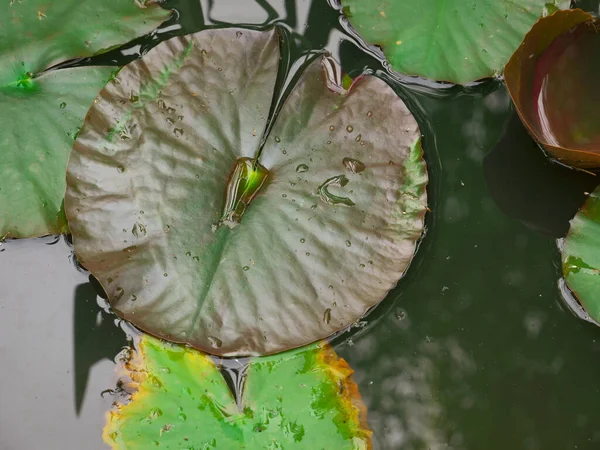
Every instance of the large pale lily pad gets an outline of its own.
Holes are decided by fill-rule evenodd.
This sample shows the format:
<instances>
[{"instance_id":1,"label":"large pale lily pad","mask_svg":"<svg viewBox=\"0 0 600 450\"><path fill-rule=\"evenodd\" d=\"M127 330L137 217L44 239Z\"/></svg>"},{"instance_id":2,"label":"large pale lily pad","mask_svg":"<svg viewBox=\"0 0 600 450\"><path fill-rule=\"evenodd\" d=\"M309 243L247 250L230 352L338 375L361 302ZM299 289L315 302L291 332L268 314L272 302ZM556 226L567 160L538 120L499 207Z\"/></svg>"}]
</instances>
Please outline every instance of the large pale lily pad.
<instances>
[{"instance_id":1,"label":"large pale lily pad","mask_svg":"<svg viewBox=\"0 0 600 450\"><path fill-rule=\"evenodd\" d=\"M505 80L520 117L531 133L551 155L562 162L579 167L600 167L600 92L597 88L598 74L600 70L600 35L598 31L599 23L588 12L577 10L559 11L540 20L526 36L522 44L506 65Z\"/></svg>"},{"instance_id":2,"label":"large pale lily pad","mask_svg":"<svg viewBox=\"0 0 600 450\"><path fill-rule=\"evenodd\" d=\"M563 274L568 287L572 290L591 318L600 323L600 189L596 189L590 196L582 208L575 216L572 222L562 250Z\"/></svg>"},{"instance_id":3,"label":"large pale lily pad","mask_svg":"<svg viewBox=\"0 0 600 450\"><path fill-rule=\"evenodd\" d=\"M351 379L352 370L329 346L316 345L275 356L254 359L234 378L239 398L235 399L219 370L208 356L193 349L169 344L145 335L140 344L140 349L125 364L124 377L131 381L125 385L133 394L130 402L110 412L103 439L115 450L143 450L156 446L166 450L195 449L315 449L365 450L371 448L371 433L366 424L366 410L361 401L357 386Z\"/></svg>"},{"instance_id":4,"label":"large pale lily pad","mask_svg":"<svg viewBox=\"0 0 600 450\"><path fill-rule=\"evenodd\" d=\"M272 353L314 342L352 324L386 295L407 269L422 231L426 204L426 170L422 155L418 125L404 104L384 81L368 75L357 79L348 92L341 86L339 70L329 58L320 58L308 67L282 109L260 155L260 163L252 161L258 153L273 94L279 58L278 33L229 29L206 31L169 40L128 66L100 93L77 140L68 167L65 205L78 257L103 286L116 313L152 334L177 342L185 342L211 353L231 356Z\"/></svg>"},{"instance_id":5,"label":"large pale lily pad","mask_svg":"<svg viewBox=\"0 0 600 450\"><path fill-rule=\"evenodd\" d=\"M0 6L0 118L2 134L0 144L0 236L27 237L65 231L66 224L60 212L65 189L64 177L68 155L77 132L90 105L111 74L111 69L90 67L43 72L51 65L70 58L89 56L102 49L126 42L151 30L170 14L156 5L144 5L140 2L111 0L101 2L79 1L6 0Z\"/></svg>"},{"instance_id":6,"label":"large pale lily pad","mask_svg":"<svg viewBox=\"0 0 600 450\"><path fill-rule=\"evenodd\" d=\"M350 22L361 36L370 43L380 45L393 69L401 73L462 84L483 78L490 77L500 72L527 32L551 2L547 0L425 0L417 1L379 0L341 0Z\"/></svg>"}]
</instances>

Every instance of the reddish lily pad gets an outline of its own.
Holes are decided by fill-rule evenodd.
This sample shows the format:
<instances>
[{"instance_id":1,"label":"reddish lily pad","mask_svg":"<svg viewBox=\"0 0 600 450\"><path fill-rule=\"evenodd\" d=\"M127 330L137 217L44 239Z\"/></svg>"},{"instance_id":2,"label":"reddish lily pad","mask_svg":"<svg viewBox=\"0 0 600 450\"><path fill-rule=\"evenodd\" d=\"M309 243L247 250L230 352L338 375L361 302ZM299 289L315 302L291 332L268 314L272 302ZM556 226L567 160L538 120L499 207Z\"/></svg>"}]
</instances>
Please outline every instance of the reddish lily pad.
<instances>
[{"instance_id":1,"label":"reddish lily pad","mask_svg":"<svg viewBox=\"0 0 600 450\"><path fill-rule=\"evenodd\" d=\"M597 188L590 196L580 211L575 215L562 249L563 273L566 282L586 311L595 322L600 322L600 189Z\"/></svg>"},{"instance_id":2,"label":"reddish lily pad","mask_svg":"<svg viewBox=\"0 0 600 450\"><path fill-rule=\"evenodd\" d=\"M169 340L187 343L209 353L231 356L271 354L320 340L352 324L387 295L407 269L423 229L427 178L417 122L387 83L373 76L358 77L347 91L342 85L339 68L328 57L321 57L306 69L281 110L261 151L261 143L272 99L279 62L279 36L275 30L263 32L235 29L206 30L162 43L140 60L126 66L98 97L75 144L68 168L65 204L77 256L102 284L116 313L146 331Z\"/></svg>"},{"instance_id":3,"label":"reddish lily pad","mask_svg":"<svg viewBox=\"0 0 600 450\"><path fill-rule=\"evenodd\" d=\"M522 44L505 67L505 80L520 117L531 133L551 155L561 162L578 167L587 168L600 167L600 93L597 88L598 73L600 73L600 42L599 23L589 14L581 10L559 11L540 20L526 36Z\"/></svg>"},{"instance_id":4,"label":"reddish lily pad","mask_svg":"<svg viewBox=\"0 0 600 450\"><path fill-rule=\"evenodd\" d=\"M104 48L124 43L153 29L168 16L169 12L150 2L123 0L85 1L7 0L0 3L0 121L3 125L0 146L0 236L23 237L38 236L66 231L66 222L61 210L65 187L65 173L68 156L78 130L91 103L109 78L114 68L85 67L46 71L51 65L70 58L90 56Z\"/></svg>"},{"instance_id":5,"label":"reddish lily pad","mask_svg":"<svg viewBox=\"0 0 600 450\"><path fill-rule=\"evenodd\" d=\"M129 381L124 387L133 392L130 403L117 405L116 409L110 412L103 435L105 442L115 450L144 450L156 446L166 450L195 449L312 449L367 450L371 448L371 432L366 425L366 409L362 403L356 384L351 379L352 369L327 345L316 345L269 357L254 359L244 371L243 382L237 387L239 398L235 399L213 360L205 354L191 348L169 344L144 335L137 351L123 366L124 378Z\"/></svg>"}]
</instances>

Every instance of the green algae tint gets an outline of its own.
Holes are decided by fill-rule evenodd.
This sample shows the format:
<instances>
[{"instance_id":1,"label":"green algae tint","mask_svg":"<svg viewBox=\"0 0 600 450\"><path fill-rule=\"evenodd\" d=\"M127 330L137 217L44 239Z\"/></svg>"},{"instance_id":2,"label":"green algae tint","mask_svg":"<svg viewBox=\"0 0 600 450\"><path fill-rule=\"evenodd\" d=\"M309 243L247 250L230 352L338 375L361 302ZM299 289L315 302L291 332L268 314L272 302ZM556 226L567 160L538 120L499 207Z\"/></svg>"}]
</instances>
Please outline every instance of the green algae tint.
<instances>
[{"instance_id":1,"label":"green algae tint","mask_svg":"<svg viewBox=\"0 0 600 450\"><path fill-rule=\"evenodd\" d=\"M105 442L115 450L146 450L151 443L165 450L198 449L276 449L297 450L314 449L366 450L371 448L371 434L366 425L366 412L356 386L351 378L352 370L329 346L315 345L295 351L250 361L240 398L236 401L219 370L210 357L193 349L173 345L144 335L137 352L133 352L121 368L122 374L132 380L127 391L134 391L130 403L120 405L108 414L108 421L103 434Z\"/></svg>"},{"instance_id":2,"label":"green algae tint","mask_svg":"<svg viewBox=\"0 0 600 450\"><path fill-rule=\"evenodd\" d=\"M600 34L597 30L598 24L593 22L585 22L556 38L537 61L533 81L532 108L536 117L542 140L553 146L559 146L571 149L600 153L600 91L598 84L600 69Z\"/></svg>"},{"instance_id":3,"label":"green algae tint","mask_svg":"<svg viewBox=\"0 0 600 450\"><path fill-rule=\"evenodd\" d=\"M218 225L225 224L229 227L233 228L238 225L248 207L256 195L257 195L269 176L269 171L254 159L250 158L241 158L236 161L225 190L225 195L222 215Z\"/></svg>"}]
</instances>

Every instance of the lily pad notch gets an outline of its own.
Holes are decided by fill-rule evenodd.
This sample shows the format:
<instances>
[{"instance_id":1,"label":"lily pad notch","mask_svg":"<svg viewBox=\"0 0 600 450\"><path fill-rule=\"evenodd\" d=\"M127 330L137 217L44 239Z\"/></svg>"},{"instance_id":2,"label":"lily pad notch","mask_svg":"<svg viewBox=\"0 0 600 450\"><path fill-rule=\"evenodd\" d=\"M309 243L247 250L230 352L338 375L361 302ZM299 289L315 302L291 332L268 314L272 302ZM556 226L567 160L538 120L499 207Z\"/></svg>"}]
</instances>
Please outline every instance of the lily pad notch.
<instances>
[{"instance_id":1,"label":"lily pad notch","mask_svg":"<svg viewBox=\"0 0 600 450\"><path fill-rule=\"evenodd\" d=\"M77 256L102 284L116 313L151 334L222 356L266 355L310 344L349 326L387 295L407 269L422 233L427 205L427 175L417 122L402 101L384 81L371 75L359 76L347 90L338 78L339 67L327 56L320 57L306 67L275 118L269 116L278 73L280 55L278 30L260 31L233 29L206 30L162 42L139 60L125 66L98 96L76 141L68 167L65 205ZM274 120L269 135L262 137L269 119Z\"/></svg>"}]
</instances>

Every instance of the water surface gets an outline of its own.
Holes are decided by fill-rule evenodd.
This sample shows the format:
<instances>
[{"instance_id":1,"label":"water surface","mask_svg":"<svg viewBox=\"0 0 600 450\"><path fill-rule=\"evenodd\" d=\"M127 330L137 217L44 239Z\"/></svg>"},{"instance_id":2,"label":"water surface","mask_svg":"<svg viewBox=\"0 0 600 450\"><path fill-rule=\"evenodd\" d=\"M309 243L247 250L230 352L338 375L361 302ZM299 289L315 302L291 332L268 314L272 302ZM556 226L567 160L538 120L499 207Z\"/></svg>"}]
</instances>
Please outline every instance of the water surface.
<instances>
[{"instance_id":1,"label":"water surface","mask_svg":"<svg viewBox=\"0 0 600 450\"><path fill-rule=\"evenodd\" d=\"M574 316L565 306L559 290L560 260L556 239L563 236L576 209L597 182L589 176L549 163L518 122L504 86L494 80L466 88L428 87L429 83L400 78L393 87L410 105L422 127L430 178L431 213L427 216L427 234L406 277L360 326L334 340L338 352L351 364L368 410L376 449L554 450L565 449L593 450L600 448L600 329ZM105 309L86 275L77 271L69 258L72 250L62 241L49 246L50 238L5 243L0 249L0 366L0 449L5 450L41 449L98 450L105 448L100 437L105 413L114 398L101 392L116 387L112 360L125 343L125 335ZM181 14L152 36L137 40L128 47L142 52L166 37L230 23L248 23L254 26L278 20L286 25L295 40L288 53L291 60L306 51L327 48L352 76L366 68L386 73L375 49L364 51L347 35L335 12L323 1L249 1L240 9L238 0L171 1ZM129 50L116 50L86 63L123 63L136 56Z\"/></svg>"}]
</instances>

